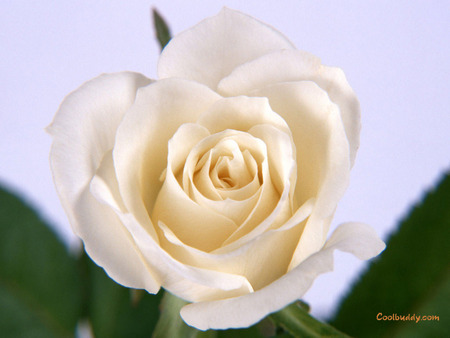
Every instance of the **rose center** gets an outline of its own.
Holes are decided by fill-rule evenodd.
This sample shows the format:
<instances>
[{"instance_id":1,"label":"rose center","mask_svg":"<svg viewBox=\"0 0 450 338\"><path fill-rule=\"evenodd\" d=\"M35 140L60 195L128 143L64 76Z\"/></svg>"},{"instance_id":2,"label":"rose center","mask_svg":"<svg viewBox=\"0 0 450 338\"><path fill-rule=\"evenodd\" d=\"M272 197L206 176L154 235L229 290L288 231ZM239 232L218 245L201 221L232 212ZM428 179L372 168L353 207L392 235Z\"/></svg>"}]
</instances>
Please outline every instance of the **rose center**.
<instances>
[{"instance_id":1,"label":"rose center","mask_svg":"<svg viewBox=\"0 0 450 338\"><path fill-rule=\"evenodd\" d=\"M194 171L193 180L199 190L206 196L212 195L204 191L205 183L206 178L221 198L231 197L225 192L230 191L236 191L245 187L253 183L259 186L258 171L258 165L249 150L240 148L242 147L233 138L227 138L220 141L213 147L203 154L197 162Z\"/></svg>"}]
</instances>

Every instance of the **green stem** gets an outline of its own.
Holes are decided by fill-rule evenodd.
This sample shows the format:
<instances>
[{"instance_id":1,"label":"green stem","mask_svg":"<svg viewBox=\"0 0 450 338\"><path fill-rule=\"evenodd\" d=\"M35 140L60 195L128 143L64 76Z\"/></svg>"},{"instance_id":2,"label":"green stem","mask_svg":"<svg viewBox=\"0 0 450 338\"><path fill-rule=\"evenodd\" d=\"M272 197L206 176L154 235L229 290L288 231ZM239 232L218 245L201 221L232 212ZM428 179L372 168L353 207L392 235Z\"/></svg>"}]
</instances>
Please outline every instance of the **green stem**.
<instances>
[{"instance_id":1,"label":"green stem","mask_svg":"<svg viewBox=\"0 0 450 338\"><path fill-rule=\"evenodd\" d=\"M350 337L335 328L314 318L297 303L293 303L277 313L273 313L270 317L275 324L291 334L293 337L315 338L326 337Z\"/></svg>"}]
</instances>

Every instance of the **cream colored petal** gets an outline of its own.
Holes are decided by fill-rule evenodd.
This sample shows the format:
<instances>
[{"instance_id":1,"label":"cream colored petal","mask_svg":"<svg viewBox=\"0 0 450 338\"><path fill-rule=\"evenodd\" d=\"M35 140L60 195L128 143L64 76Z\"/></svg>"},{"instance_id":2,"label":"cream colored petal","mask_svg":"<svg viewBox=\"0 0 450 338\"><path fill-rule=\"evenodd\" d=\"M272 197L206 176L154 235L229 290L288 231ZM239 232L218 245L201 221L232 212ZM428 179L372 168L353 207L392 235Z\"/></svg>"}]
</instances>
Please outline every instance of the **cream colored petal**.
<instances>
[{"instance_id":1,"label":"cream colored petal","mask_svg":"<svg viewBox=\"0 0 450 338\"><path fill-rule=\"evenodd\" d=\"M321 65L320 59L313 55L303 51L293 50L282 50L265 55L257 59L237 67L230 75L222 80L218 86L218 92L222 95L226 96L249 95L252 90L265 87L265 86L282 82L309 80L318 84L321 88L327 92L331 100L338 105L340 110L350 147L350 151L351 163L353 164L359 144L360 122L360 110L359 103L355 94L348 83L342 70L338 68L325 66Z\"/></svg>"},{"instance_id":2,"label":"cream colored petal","mask_svg":"<svg viewBox=\"0 0 450 338\"><path fill-rule=\"evenodd\" d=\"M133 103L139 87L147 85L151 81L140 74L127 72L104 74L87 82L66 97L60 106L51 124L47 129L53 138L50 160L55 185L66 212L72 214L71 207L94 175L105 153L113 147L116 130L124 114ZM78 225L72 224L76 232Z\"/></svg>"},{"instance_id":3,"label":"cream colored petal","mask_svg":"<svg viewBox=\"0 0 450 338\"><path fill-rule=\"evenodd\" d=\"M223 199L216 186L221 182L213 182L210 175L211 169L211 151L208 151L206 155L205 153L197 164L201 167L201 168L194 177L191 177L191 173L188 173L188 175L183 182L184 182L185 190L191 191L191 188L196 187L201 194L207 198L213 200L223 200ZM193 183L190 183L192 179ZM194 194L196 192L191 192Z\"/></svg>"},{"instance_id":4,"label":"cream colored petal","mask_svg":"<svg viewBox=\"0 0 450 338\"><path fill-rule=\"evenodd\" d=\"M273 28L240 12L224 8L218 15L204 20L195 26L182 33L175 36L163 50L158 65L158 78L179 77L189 79L205 84L214 90L221 79L229 74L237 66L275 50L293 48L292 44L281 34Z\"/></svg>"},{"instance_id":5,"label":"cream colored petal","mask_svg":"<svg viewBox=\"0 0 450 338\"><path fill-rule=\"evenodd\" d=\"M159 224L164 233L165 238L161 238L161 244L172 256L190 266L195 266L209 270L218 271L244 276L250 283L255 291L269 284L287 272L288 266L302 230L301 225L292 227L284 231L276 231L264 234L255 238L251 241L233 251L223 254L213 254L205 253L183 244L167 226Z\"/></svg>"},{"instance_id":6,"label":"cream colored petal","mask_svg":"<svg viewBox=\"0 0 450 338\"><path fill-rule=\"evenodd\" d=\"M292 81L307 80L314 76L319 72L321 65L321 60L317 57L305 51L293 50L278 50L236 67L230 75L222 79L218 86L218 92L225 96L231 96L248 95L252 90L279 83Z\"/></svg>"},{"instance_id":7,"label":"cream colored petal","mask_svg":"<svg viewBox=\"0 0 450 338\"><path fill-rule=\"evenodd\" d=\"M246 236L256 228L262 229L266 229L270 226L274 226L287 219L291 215L290 202L287 198L289 191L289 185L285 186L286 191L281 199L272 183L271 175L268 166L266 145L259 139L254 138L249 134L227 129L204 140L191 153L193 159L187 161L190 165L185 165L184 182L184 187L185 191L189 190L195 200L204 205L233 220L240 227L222 244L226 246L238 240L242 244L241 237ZM246 200L244 205L233 201L221 201L217 202L204 198L196 191L195 187L188 187L187 176L192 183L192 175L189 174L200 156L199 154L205 153L207 149L217 149L214 147L216 140L223 140L227 141L229 137L236 137L240 135L239 140L240 146L250 151L260 164L259 167L261 183L261 187L258 195ZM216 153L223 154L231 151L226 147ZM220 141L217 145L223 145Z\"/></svg>"},{"instance_id":8,"label":"cream colored petal","mask_svg":"<svg viewBox=\"0 0 450 338\"><path fill-rule=\"evenodd\" d=\"M209 199L199 191L197 187L194 183L194 177L201 173L193 173L198 170L198 158L209 149L213 163L215 162L214 168L203 172L203 175L213 176L210 182L216 186L222 183L227 185L228 190L245 186L251 182L251 178L245 163L242 153L243 149L247 150L259 162L260 170L262 170L262 187L266 184L271 184L270 175L268 171L266 147L262 141L246 133L230 130L225 131L215 134L205 139L194 148L187 159L184 169L184 179L189 178L189 183L184 184L184 190L189 189L192 199L198 203L215 211L219 214L223 215L232 220L235 224L240 225L247 218L254 208L259 199L259 193L248 196L241 196L236 200L228 198L216 200ZM222 193L216 187L216 191L220 194ZM264 213L272 211L264 209Z\"/></svg>"},{"instance_id":9,"label":"cream colored petal","mask_svg":"<svg viewBox=\"0 0 450 338\"><path fill-rule=\"evenodd\" d=\"M52 123L47 129L53 138L50 162L56 189L75 233L83 240L85 248L92 259L99 265L116 281L127 286L137 288L145 288L150 292L157 292L159 284L155 282L151 274L143 263L133 241L110 208L98 202L89 191L89 185L106 153L112 148L117 127L123 116L134 101L137 89L148 84L150 80L139 74L127 72L111 74L104 74L84 84L64 99Z\"/></svg>"},{"instance_id":10,"label":"cream colored petal","mask_svg":"<svg viewBox=\"0 0 450 338\"><path fill-rule=\"evenodd\" d=\"M254 126L260 124L269 124L289 134L289 128L284 120L278 114L274 113L267 99L262 97L258 98L241 96L240 97L226 98L216 102L210 109L200 116L198 123L208 129L213 134L228 129L243 131L247 131Z\"/></svg>"},{"instance_id":11,"label":"cream colored petal","mask_svg":"<svg viewBox=\"0 0 450 338\"><path fill-rule=\"evenodd\" d=\"M126 209L121 198L119 189L116 177L112 155L112 149L105 154L105 155L95 175L91 181L90 186L90 190L93 196L100 202L111 207L116 211L126 212Z\"/></svg>"},{"instance_id":12,"label":"cream colored petal","mask_svg":"<svg viewBox=\"0 0 450 338\"><path fill-rule=\"evenodd\" d=\"M158 274L161 284L165 289L182 298L188 301L206 301L236 296L253 292L252 288L248 281L242 276L194 267L184 264L175 259L165 251L139 223L132 214L127 214L119 213L117 214L132 236L149 266Z\"/></svg>"},{"instance_id":13,"label":"cream colored petal","mask_svg":"<svg viewBox=\"0 0 450 338\"><path fill-rule=\"evenodd\" d=\"M262 141L251 136L250 134L241 132L236 130L227 129L222 131L215 133L210 136L205 138L192 149L187 159L183 171L183 187L185 191L189 191L189 186L195 179L195 174L200 175L202 173L200 169L206 168L203 174L209 176L212 185L217 189L223 188L229 189L233 188L228 183L221 181L218 169L221 165L226 165L226 163L221 164L217 162L226 161L223 159L233 157L233 148L235 153L243 149L244 162L249 161L244 158L249 156L244 153L249 152L251 156L256 163L261 163L266 156L266 147ZM251 163L247 170L256 170ZM234 188L240 188L237 181ZM235 177L236 181L241 178Z\"/></svg>"},{"instance_id":14,"label":"cream colored petal","mask_svg":"<svg viewBox=\"0 0 450 338\"><path fill-rule=\"evenodd\" d=\"M348 185L350 166L349 148L338 107L330 101L326 93L314 83L309 81L282 83L266 87L257 91L257 95L268 96L272 109L283 117L291 128L292 135L297 153L297 181L295 191L296 200L300 205L312 197L316 198L315 216L310 218L303 234L297 250L293 264L297 264L309 255L317 251L324 243L327 235L329 222L325 221L333 215L337 204Z\"/></svg>"},{"instance_id":15,"label":"cream colored petal","mask_svg":"<svg viewBox=\"0 0 450 338\"><path fill-rule=\"evenodd\" d=\"M202 166L199 172L193 177L193 185L198 188L198 191L207 198L214 200L222 200L227 198L235 200L243 200L256 194L260 187L260 183L258 173L258 165L255 159L248 150L244 150L242 155L245 162L245 165L252 179L247 185L237 188L230 189L223 187L217 187L221 183L217 176L213 174L216 168L215 166L210 174L211 162L211 153L209 152L206 162Z\"/></svg>"},{"instance_id":16,"label":"cream colored petal","mask_svg":"<svg viewBox=\"0 0 450 338\"><path fill-rule=\"evenodd\" d=\"M237 246L248 241L249 235L253 230L258 229L257 232L261 232L265 229L276 224L277 220L282 221L290 216L289 202L286 194L280 196L273 184L271 179L267 160L264 160L262 167L262 174L264 182L261 187L256 203L252 211L236 231L229 236L223 244L224 248L220 248L217 250L222 250L232 243Z\"/></svg>"},{"instance_id":17,"label":"cream colored petal","mask_svg":"<svg viewBox=\"0 0 450 338\"><path fill-rule=\"evenodd\" d=\"M230 219L204 206L199 205L195 202L184 192L168 167L166 178L157 198L152 214L152 219L155 225L160 221L168 225L173 232L186 244L204 251L210 251L218 247L237 227Z\"/></svg>"},{"instance_id":18,"label":"cream colored petal","mask_svg":"<svg viewBox=\"0 0 450 338\"><path fill-rule=\"evenodd\" d=\"M287 272L288 265L303 228L305 222L312 210L315 201L311 200L299 209L283 226L276 229L263 229L263 231L237 246L233 244L223 249L227 250L217 250L211 253L207 253L185 245L165 224L158 223L162 231L161 242L162 247L176 259L190 266L241 275L247 278L252 285L254 289L262 288Z\"/></svg>"},{"instance_id":19,"label":"cream colored petal","mask_svg":"<svg viewBox=\"0 0 450 338\"><path fill-rule=\"evenodd\" d=\"M219 201L211 200L205 197L201 194L193 187L194 199L198 204L206 207L214 211L219 214L224 216L231 220L237 226L243 223L250 213L258 200L259 194L256 194L246 199L235 200L228 198ZM236 228L232 229L235 230Z\"/></svg>"},{"instance_id":20,"label":"cream colored petal","mask_svg":"<svg viewBox=\"0 0 450 338\"><path fill-rule=\"evenodd\" d=\"M152 288L150 282L163 284L165 288L190 301L202 301L242 295L252 291L250 284L243 277L195 268L185 266L167 254L140 225L133 216L120 209L120 203L114 193L119 188L112 174L114 170L110 152L105 157L91 184L91 191L103 203L113 208L117 215L114 219L120 218L122 231L134 243L138 243L132 247L137 251L141 258L142 265L138 271L147 279L146 290L155 293L157 289ZM108 238L107 247L102 249L107 250L116 249L114 238ZM94 200L89 202L93 207L98 208L98 204ZM133 261L129 263L128 269L133 270ZM149 278L155 276L153 280Z\"/></svg>"},{"instance_id":21,"label":"cream colored petal","mask_svg":"<svg viewBox=\"0 0 450 338\"><path fill-rule=\"evenodd\" d=\"M113 154L121 195L128 211L135 215L139 222L151 233L156 241L157 237L148 215L152 210L158 193L162 187L162 183L159 179L167 165L167 149L169 140L182 124L196 121L201 113L221 97L205 86L194 82L178 79L169 79L159 81L138 91L136 101L124 118L117 132L116 141Z\"/></svg>"},{"instance_id":22,"label":"cream colored petal","mask_svg":"<svg viewBox=\"0 0 450 338\"><path fill-rule=\"evenodd\" d=\"M84 244L84 248L88 254L99 266L103 267L106 273L118 283L128 287L139 289L145 289L151 293L157 293L160 287L159 278L154 270L150 269L143 258L133 239L114 212L110 207L99 202L93 197L87 188L81 195L79 199L74 206L74 216L73 220L79 225L78 236L83 239Z\"/></svg>"},{"instance_id":23,"label":"cream colored petal","mask_svg":"<svg viewBox=\"0 0 450 338\"><path fill-rule=\"evenodd\" d=\"M167 161L170 166L172 172L175 177L181 172L183 171L187 158L191 152L196 146L199 143L210 135L209 131L205 128L195 123L185 123L180 126L168 143L168 159Z\"/></svg>"},{"instance_id":24,"label":"cream colored petal","mask_svg":"<svg viewBox=\"0 0 450 338\"><path fill-rule=\"evenodd\" d=\"M291 140L291 136L268 124L262 124L252 127L249 131L249 133L260 139L266 144L270 170L270 176L279 194L281 195L285 187L286 182L290 181L291 185L295 187L296 179L296 171L294 170L297 166L296 161L296 151L295 146ZM295 191L292 188L292 193Z\"/></svg>"},{"instance_id":25,"label":"cream colored petal","mask_svg":"<svg viewBox=\"0 0 450 338\"><path fill-rule=\"evenodd\" d=\"M250 128L249 133L262 140L267 148L267 155L269 167L265 171L266 180L271 183L262 187L261 197L252 213L245 222L224 244L225 245L238 241L233 245L240 245L269 228L275 228L286 221L292 215L293 209L293 204L292 200L295 184L296 172L295 151L290 136L269 124L260 124ZM289 199L285 198L289 195Z\"/></svg>"},{"instance_id":26,"label":"cream colored petal","mask_svg":"<svg viewBox=\"0 0 450 338\"><path fill-rule=\"evenodd\" d=\"M324 247L318 252L309 257L293 270L266 287L260 290L238 297L215 301L189 304L181 309L181 315L186 323L201 330L234 328L251 326L269 314L275 312L302 297L311 286L317 275L333 270L333 253L336 249L351 253L361 259L368 259L378 254L384 249L385 245L377 236L373 229L363 224L352 223L339 226Z\"/></svg>"},{"instance_id":27,"label":"cream colored petal","mask_svg":"<svg viewBox=\"0 0 450 338\"><path fill-rule=\"evenodd\" d=\"M276 231L283 231L288 230L302 222L311 214L313 207L315 203L315 199L311 199L304 204L292 214L289 201L289 185L287 185L275 208L272 211L264 220L255 226L242 226L229 238L224 242L223 247L213 251L214 254L223 254L231 252L250 242L267 232Z\"/></svg>"},{"instance_id":28,"label":"cream colored petal","mask_svg":"<svg viewBox=\"0 0 450 338\"><path fill-rule=\"evenodd\" d=\"M344 72L339 68L334 67L322 66L318 75L312 79L316 83L327 92L331 100L339 106L342 118L349 144L351 166L353 166L360 143L360 132L361 128L360 105L355 93L348 83Z\"/></svg>"}]
</instances>

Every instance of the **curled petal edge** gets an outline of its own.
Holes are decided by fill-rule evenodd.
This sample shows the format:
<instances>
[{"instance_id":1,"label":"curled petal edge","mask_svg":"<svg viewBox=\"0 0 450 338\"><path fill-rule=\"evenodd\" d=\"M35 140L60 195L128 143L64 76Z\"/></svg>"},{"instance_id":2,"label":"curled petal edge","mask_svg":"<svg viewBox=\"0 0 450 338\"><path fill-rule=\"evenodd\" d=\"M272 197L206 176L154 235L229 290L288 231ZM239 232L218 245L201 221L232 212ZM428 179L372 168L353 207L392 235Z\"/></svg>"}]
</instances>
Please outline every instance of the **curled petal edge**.
<instances>
[{"instance_id":1,"label":"curled petal edge","mask_svg":"<svg viewBox=\"0 0 450 338\"><path fill-rule=\"evenodd\" d=\"M322 249L309 257L287 274L261 290L238 297L215 301L194 303L184 306L180 312L182 318L189 325L201 330L247 327L259 321L267 315L283 308L303 296L310 287L317 276L333 270L333 253L335 249L351 253L360 259L369 259L379 254L385 247L384 242L379 239L376 233L370 226L360 223L345 223L338 227L333 233Z\"/></svg>"},{"instance_id":2,"label":"curled petal edge","mask_svg":"<svg viewBox=\"0 0 450 338\"><path fill-rule=\"evenodd\" d=\"M138 271L144 276L140 279L145 280L145 284L137 285L122 281L117 274L109 274L113 279L128 287L144 288L151 293L157 293L161 284L166 289L190 301L208 300L245 294L254 291L245 277L236 275L187 266L174 259L162 249L132 215L125 210L122 201L118 200L114 194L118 189L118 184L113 173L112 153L108 152L99 169L91 182L89 196L95 198L99 203L111 208L108 214L116 216L120 221L123 230L133 245L140 258L141 267ZM132 276L140 274L132 271Z\"/></svg>"}]
</instances>

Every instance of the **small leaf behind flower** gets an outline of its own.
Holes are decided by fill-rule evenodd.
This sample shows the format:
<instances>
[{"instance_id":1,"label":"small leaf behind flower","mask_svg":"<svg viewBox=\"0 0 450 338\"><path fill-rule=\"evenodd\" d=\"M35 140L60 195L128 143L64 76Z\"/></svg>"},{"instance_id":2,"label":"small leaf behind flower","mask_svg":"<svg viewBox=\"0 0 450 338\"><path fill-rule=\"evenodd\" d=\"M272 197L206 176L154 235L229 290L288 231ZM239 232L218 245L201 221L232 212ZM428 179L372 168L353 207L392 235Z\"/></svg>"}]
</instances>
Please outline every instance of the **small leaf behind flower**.
<instances>
[{"instance_id":1,"label":"small leaf behind flower","mask_svg":"<svg viewBox=\"0 0 450 338\"><path fill-rule=\"evenodd\" d=\"M450 175L446 174L438 186L425 197L422 203L415 207L401 225L396 233L391 236L387 244L386 250L354 287L352 291L342 303L336 317L331 323L338 328L356 337L441 337L448 336L450 329L450 255L449 241L450 237ZM428 316L432 319L416 321L411 319L413 315Z\"/></svg>"},{"instance_id":2,"label":"small leaf behind flower","mask_svg":"<svg viewBox=\"0 0 450 338\"><path fill-rule=\"evenodd\" d=\"M155 8L153 8L152 11L153 20L155 32L156 32L156 36L161 48L161 50L165 47L170 40L171 39L171 35L170 30L166 22Z\"/></svg>"},{"instance_id":3,"label":"small leaf behind flower","mask_svg":"<svg viewBox=\"0 0 450 338\"><path fill-rule=\"evenodd\" d=\"M5 338L10 337L73 337L75 333L75 328L81 313L81 292L75 259L70 256L67 250L54 234L40 219L37 214L14 195L0 188L0 336Z\"/></svg>"}]
</instances>

